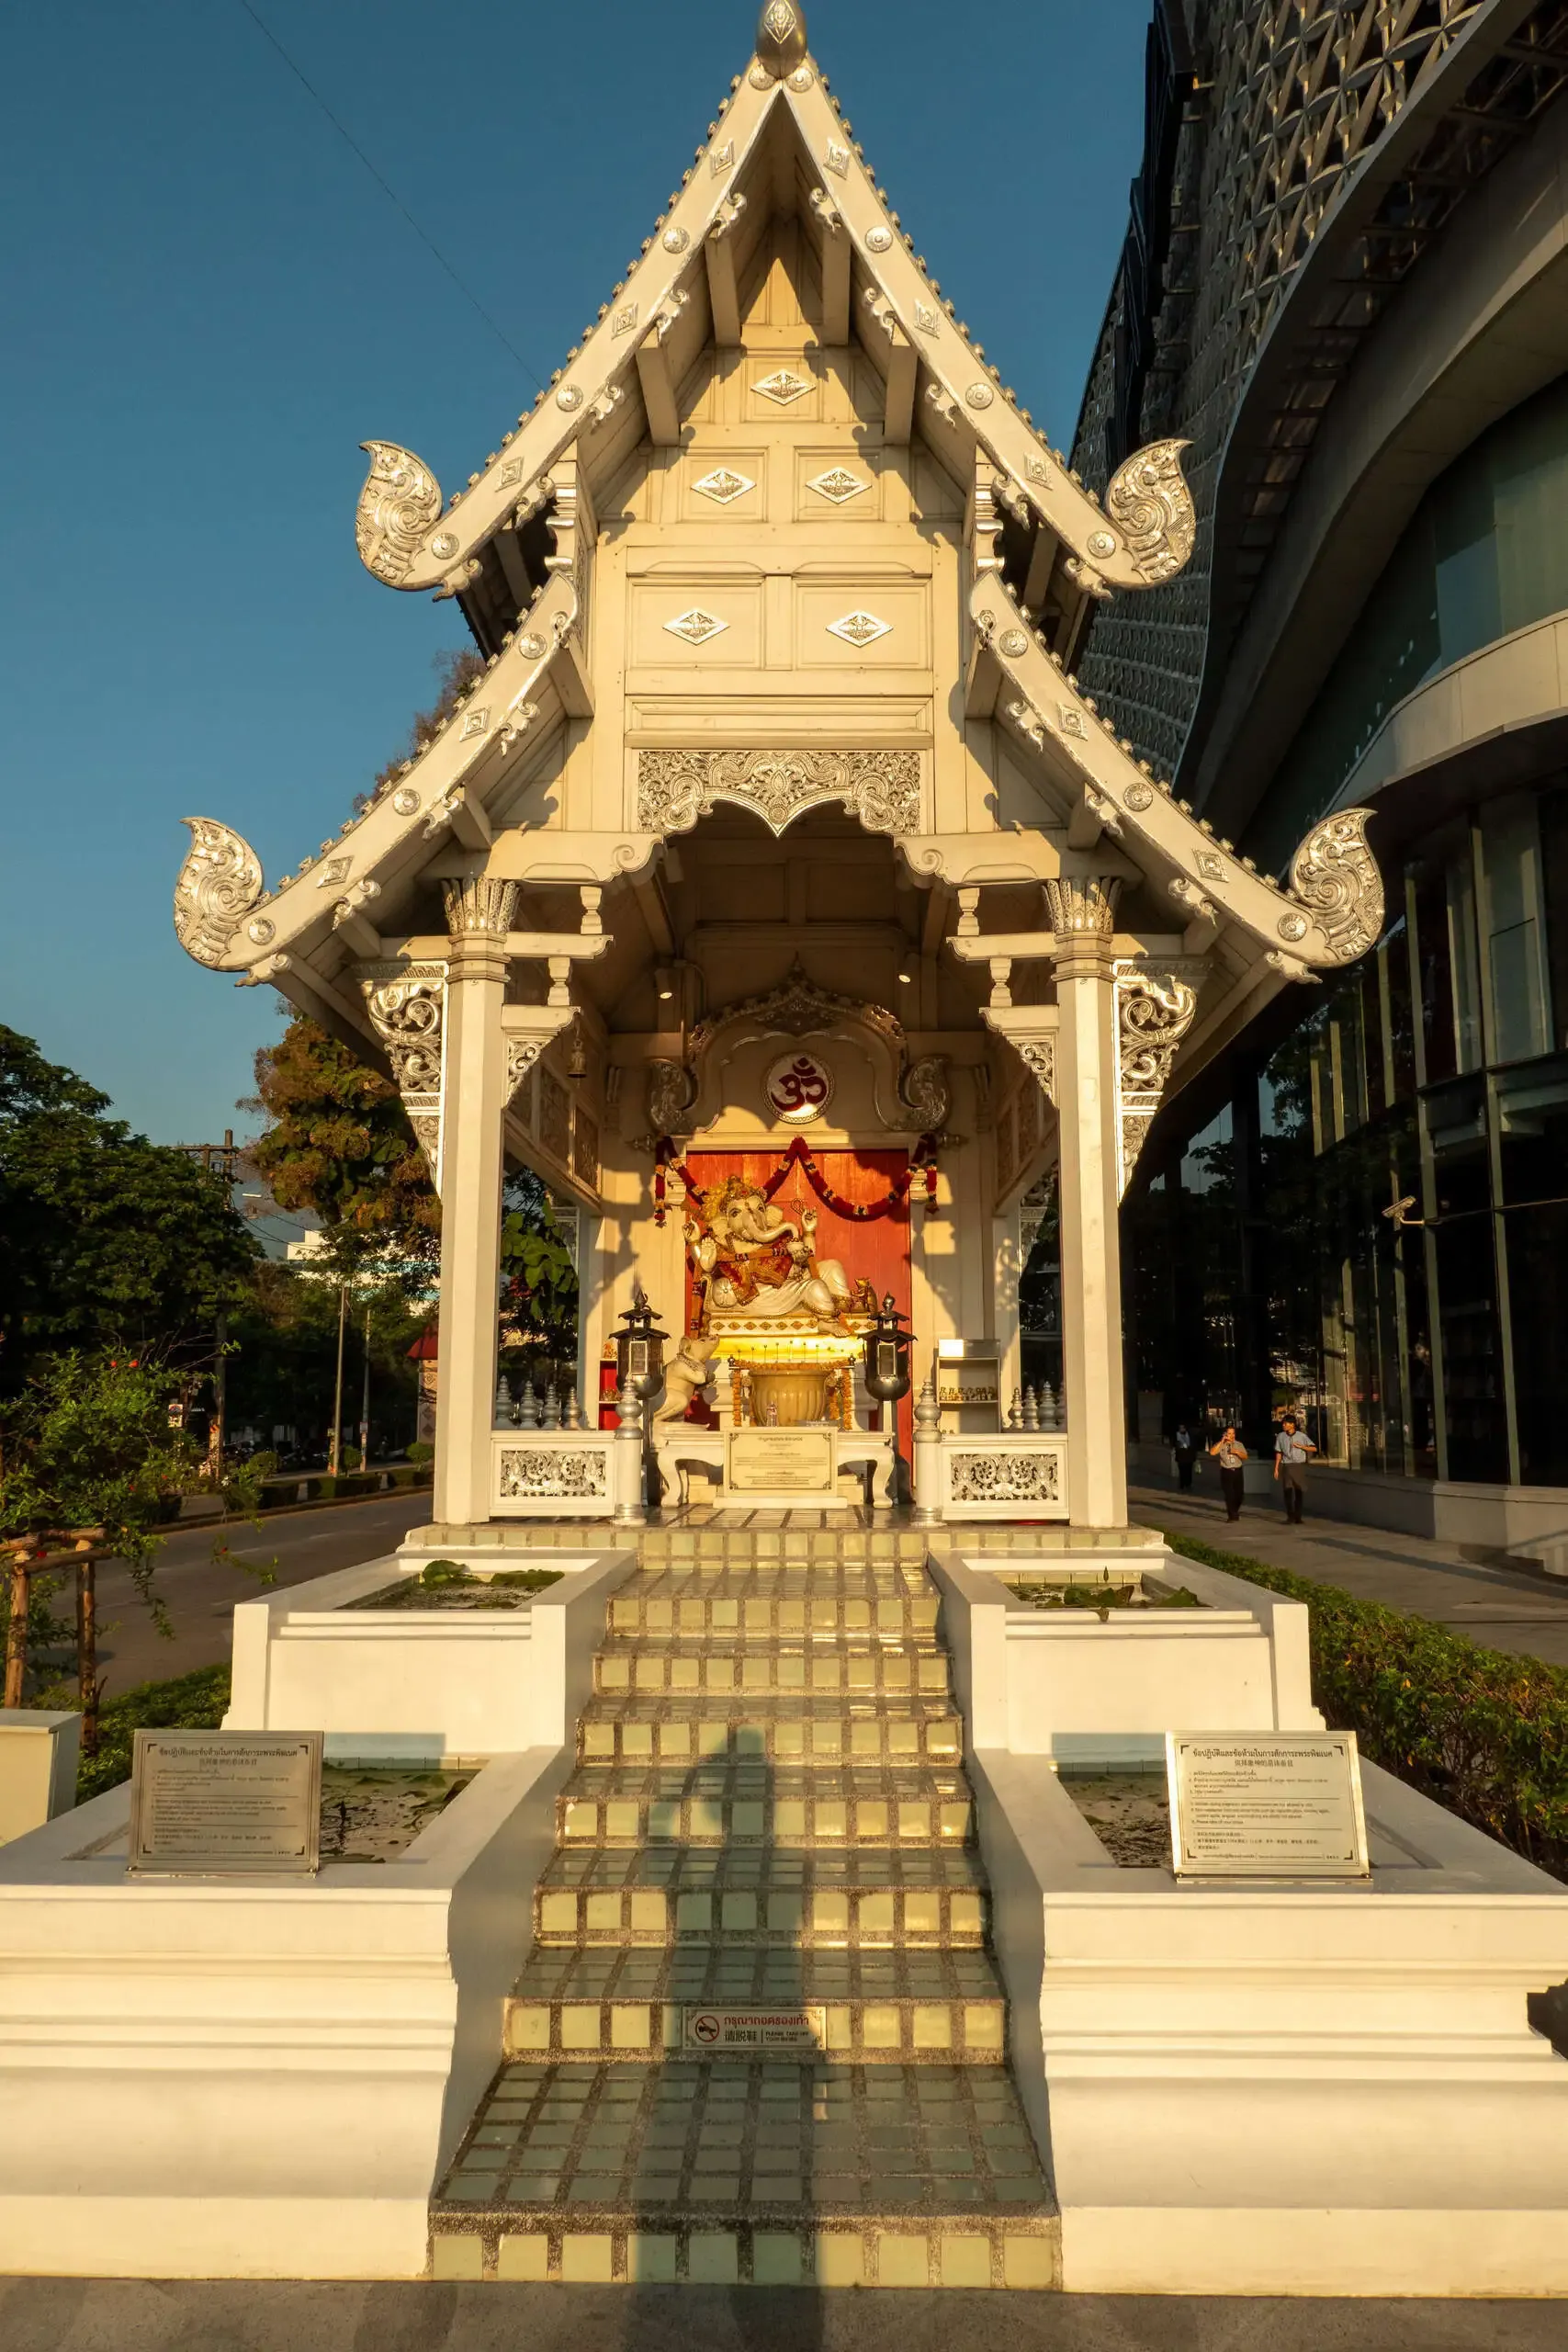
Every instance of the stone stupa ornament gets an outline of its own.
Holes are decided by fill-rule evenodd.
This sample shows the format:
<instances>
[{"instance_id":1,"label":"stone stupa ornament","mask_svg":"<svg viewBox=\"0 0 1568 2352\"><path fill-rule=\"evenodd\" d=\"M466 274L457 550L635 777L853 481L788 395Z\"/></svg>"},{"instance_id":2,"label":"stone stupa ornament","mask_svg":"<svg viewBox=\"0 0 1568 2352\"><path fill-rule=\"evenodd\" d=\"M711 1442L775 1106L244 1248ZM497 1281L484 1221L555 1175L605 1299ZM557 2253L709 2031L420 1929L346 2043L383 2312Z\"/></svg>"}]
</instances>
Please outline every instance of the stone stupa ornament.
<instances>
[{"instance_id":1,"label":"stone stupa ornament","mask_svg":"<svg viewBox=\"0 0 1568 2352\"><path fill-rule=\"evenodd\" d=\"M758 61L775 80L782 80L804 61L807 54L807 32L803 11L790 0L766 0L759 20L756 46Z\"/></svg>"}]
</instances>

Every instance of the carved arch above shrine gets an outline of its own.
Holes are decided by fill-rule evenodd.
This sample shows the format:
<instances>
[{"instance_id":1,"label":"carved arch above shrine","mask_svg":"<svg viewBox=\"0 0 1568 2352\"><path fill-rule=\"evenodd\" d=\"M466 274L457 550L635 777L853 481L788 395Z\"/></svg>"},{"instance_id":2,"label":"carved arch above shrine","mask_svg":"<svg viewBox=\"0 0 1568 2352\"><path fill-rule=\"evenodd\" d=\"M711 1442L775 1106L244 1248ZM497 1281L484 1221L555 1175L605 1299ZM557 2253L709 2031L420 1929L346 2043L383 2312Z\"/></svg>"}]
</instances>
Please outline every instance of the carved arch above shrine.
<instances>
[{"instance_id":1,"label":"carved arch above shrine","mask_svg":"<svg viewBox=\"0 0 1568 2352\"><path fill-rule=\"evenodd\" d=\"M869 831L907 837L922 830L921 756L913 750L641 750L637 755L636 825L640 831L665 836L689 831L720 801L739 807L759 817L777 837L799 817L814 808L840 804Z\"/></svg>"},{"instance_id":2,"label":"carved arch above shrine","mask_svg":"<svg viewBox=\"0 0 1568 2352\"><path fill-rule=\"evenodd\" d=\"M911 1057L904 1026L889 1009L816 987L797 960L779 988L720 1008L693 1027L682 1060L658 1060L649 1065L649 1124L656 1136L697 1134L718 1117L717 1088L727 1048L746 1040L781 1036L838 1039L865 1050L871 1067L875 1111L882 1125L892 1134L938 1135L948 1118L951 1099L944 1057Z\"/></svg>"}]
</instances>

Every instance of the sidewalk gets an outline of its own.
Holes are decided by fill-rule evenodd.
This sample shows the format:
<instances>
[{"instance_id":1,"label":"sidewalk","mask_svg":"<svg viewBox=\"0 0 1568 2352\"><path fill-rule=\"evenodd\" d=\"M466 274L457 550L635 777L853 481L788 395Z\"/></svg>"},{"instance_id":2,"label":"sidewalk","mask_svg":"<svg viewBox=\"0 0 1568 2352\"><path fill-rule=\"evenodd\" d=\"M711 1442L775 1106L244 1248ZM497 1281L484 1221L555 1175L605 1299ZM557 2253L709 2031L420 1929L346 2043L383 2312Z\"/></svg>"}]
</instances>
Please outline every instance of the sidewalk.
<instances>
[{"instance_id":1,"label":"sidewalk","mask_svg":"<svg viewBox=\"0 0 1568 2352\"><path fill-rule=\"evenodd\" d=\"M1157 2297L1045 2293L1007 2295L979 2290L831 2290L573 2285L97 2280L11 2277L0 2280L0 2341L16 2352L492 2352L520 2342L535 2352L575 2352L587 2343L612 2352L991 2352L1002 2342L1017 2352L1559 2352L1564 2312L1561 2301Z\"/></svg>"},{"instance_id":2,"label":"sidewalk","mask_svg":"<svg viewBox=\"0 0 1568 2352\"><path fill-rule=\"evenodd\" d=\"M1217 1485L1206 1464L1193 1491L1182 1495L1174 1482L1140 1481L1128 1487L1132 1515L1139 1521L1247 1555L1314 1581L1337 1585L1359 1597L1423 1616L1479 1645L1568 1667L1568 1589L1525 1572L1483 1566L1462 1559L1456 1549L1424 1538L1341 1521L1312 1518L1311 1471L1307 1475L1306 1519L1300 1528L1288 1526L1276 1497L1247 1497L1238 1522L1227 1525Z\"/></svg>"}]
</instances>

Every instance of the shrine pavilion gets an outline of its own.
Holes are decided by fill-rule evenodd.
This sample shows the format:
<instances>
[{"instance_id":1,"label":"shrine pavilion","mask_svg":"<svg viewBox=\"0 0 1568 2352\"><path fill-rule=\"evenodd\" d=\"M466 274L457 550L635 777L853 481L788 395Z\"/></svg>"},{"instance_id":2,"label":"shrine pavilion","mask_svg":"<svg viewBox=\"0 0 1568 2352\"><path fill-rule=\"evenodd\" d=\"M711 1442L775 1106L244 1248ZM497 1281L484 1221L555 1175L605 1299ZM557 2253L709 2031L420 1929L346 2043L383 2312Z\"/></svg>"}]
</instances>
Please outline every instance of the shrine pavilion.
<instances>
[{"instance_id":1,"label":"shrine pavilion","mask_svg":"<svg viewBox=\"0 0 1568 2352\"><path fill-rule=\"evenodd\" d=\"M434 735L320 852L272 883L226 818L193 817L174 919L198 963L284 997L397 1085L442 1204L434 1498L397 1550L237 1601L223 1728L139 1730L131 1780L72 1808L51 1760L48 1818L0 1847L0 2271L61 2278L399 2280L694 2290L687 2336L740 2287L1260 2295L1568 2296L1568 1887L1468 1818L1381 1766L1312 1689L1320 1628L1266 1569L1129 1524L1118 1208L1164 1096L1216 1076L1258 1012L1376 944L1384 897L1359 807L1315 822L1277 880L1216 834L1110 726L1075 674L1095 608L1126 612L1190 561L1196 526L1177 439L1137 449L1093 496L992 369L916 253L808 50L795 0L765 0L754 47L668 207L541 394L454 497L398 442L370 440L356 545L386 587L457 600L484 667ZM536 1174L573 1230L581 1298L577 1376L518 1394L497 1304L506 1182ZM1020 1320L1059 1247L1060 1360ZM34 1710L32 1757L73 1755L74 1716Z\"/></svg>"},{"instance_id":2,"label":"shrine pavilion","mask_svg":"<svg viewBox=\"0 0 1568 2352\"><path fill-rule=\"evenodd\" d=\"M807 51L798 9L776 0L694 163L552 379L456 494L396 441L373 439L355 525L362 561L389 589L457 600L486 668L438 733L337 836L274 883L228 821L196 818L174 905L186 951L243 986L268 985L398 1083L443 1202L435 1524L477 1529L519 1515L640 1517L645 1497L701 1477L707 1499L848 1501L912 1498L921 1519L1021 1517L1111 1535L1127 1525L1117 1205L1162 1094L1190 1080L1269 997L1361 955L1381 931L1382 889L1357 809L1316 825L1277 881L1213 834L1102 719L1073 673L1089 613L1178 573L1194 537L1179 441L1156 441L1091 495L953 314ZM530 1429L498 1392L496 1296L502 1172L528 1167L575 1216L581 1305L578 1396ZM597 1422L598 1364L640 1287L692 1376L653 1418L636 1493ZM1021 1366L1018 1283L1053 1185L1059 1218L1064 1333L1059 1382L1037 1396ZM912 1334L915 1396L884 1432L860 1366L870 1313L887 1300ZM724 1432L759 1425L822 1434L752 1451L743 1474Z\"/></svg>"}]
</instances>

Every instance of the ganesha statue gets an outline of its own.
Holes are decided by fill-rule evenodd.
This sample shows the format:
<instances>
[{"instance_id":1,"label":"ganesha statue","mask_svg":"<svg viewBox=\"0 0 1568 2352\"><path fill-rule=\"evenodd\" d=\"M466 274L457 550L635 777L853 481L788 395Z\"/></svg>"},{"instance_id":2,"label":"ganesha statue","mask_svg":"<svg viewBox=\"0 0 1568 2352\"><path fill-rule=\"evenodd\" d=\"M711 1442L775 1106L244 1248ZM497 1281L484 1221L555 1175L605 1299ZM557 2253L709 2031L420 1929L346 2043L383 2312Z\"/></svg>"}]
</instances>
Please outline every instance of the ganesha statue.
<instances>
[{"instance_id":1,"label":"ganesha statue","mask_svg":"<svg viewBox=\"0 0 1568 2352\"><path fill-rule=\"evenodd\" d=\"M815 1252L817 1211L806 1208L797 1222L771 1203L760 1187L743 1177L731 1175L712 1190L695 1196L695 1214L688 1217L684 1228L702 1297L702 1329L713 1331L729 1316L771 1320L807 1315L822 1330L842 1330L843 1310L852 1302L852 1287L837 1260L818 1259Z\"/></svg>"}]
</instances>

